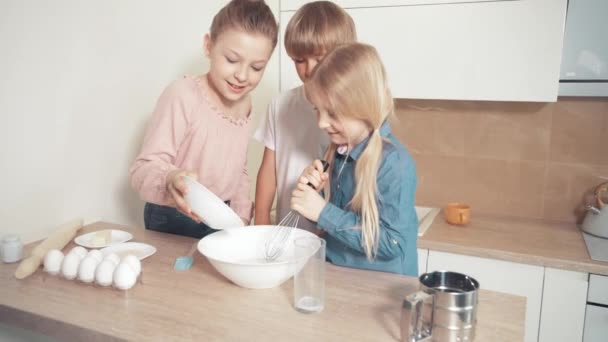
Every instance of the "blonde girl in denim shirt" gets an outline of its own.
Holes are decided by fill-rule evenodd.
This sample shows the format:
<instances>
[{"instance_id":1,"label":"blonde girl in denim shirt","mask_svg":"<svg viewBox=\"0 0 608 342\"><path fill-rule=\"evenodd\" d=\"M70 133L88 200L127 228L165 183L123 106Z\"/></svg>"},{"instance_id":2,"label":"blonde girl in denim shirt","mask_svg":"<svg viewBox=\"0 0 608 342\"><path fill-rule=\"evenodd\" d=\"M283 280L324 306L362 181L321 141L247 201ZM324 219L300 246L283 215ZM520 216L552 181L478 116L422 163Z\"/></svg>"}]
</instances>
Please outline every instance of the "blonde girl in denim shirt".
<instances>
[{"instance_id":1,"label":"blonde girl in denim shirt","mask_svg":"<svg viewBox=\"0 0 608 342\"><path fill-rule=\"evenodd\" d=\"M291 207L305 217L316 222L327 242L327 260L337 265L417 276L417 236L418 222L414 207L414 200L417 180L414 162L405 148L391 133L387 119L393 115L393 102L387 82L385 70L375 48L366 44L352 43L333 50L319 64L305 86L307 95L316 108L318 126L328 134L331 143L325 156L331 167L324 173L319 159L304 170L292 195ZM324 193L324 197L311 187L307 186L308 181Z\"/></svg>"}]
</instances>

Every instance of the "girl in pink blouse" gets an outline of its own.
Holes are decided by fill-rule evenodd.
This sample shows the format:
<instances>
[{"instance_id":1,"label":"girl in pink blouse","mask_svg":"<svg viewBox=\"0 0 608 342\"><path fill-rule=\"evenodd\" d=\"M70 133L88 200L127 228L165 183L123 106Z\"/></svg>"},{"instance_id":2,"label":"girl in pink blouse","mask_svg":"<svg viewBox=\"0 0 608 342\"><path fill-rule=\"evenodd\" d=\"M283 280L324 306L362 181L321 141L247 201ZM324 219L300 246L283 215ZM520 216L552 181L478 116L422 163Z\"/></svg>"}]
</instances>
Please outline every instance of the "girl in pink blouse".
<instances>
[{"instance_id":1,"label":"girl in pink blouse","mask_svg":"<svg viewBox=\"0 0 608 342\"><path fill-rule=\"evenodd\" d=\"M170 84L161 95L145 135L141 152L130 169L131 184L146 203L144 214L145 227L149 229L200 238L213 231L194 214L184 199L186 187L182 176L189 176L196 179L223 200L248 224L252 214L252 203L249 197L249 180L246 168L246 157L249 137L251 102L249 93L259 84L268 61L277 42L277 24L271 11L264 1L232 0L215 15L209 33L204 38L204 50L210 62L208 73L199 77L186 76Z\"/></svg>"}]
</instances>

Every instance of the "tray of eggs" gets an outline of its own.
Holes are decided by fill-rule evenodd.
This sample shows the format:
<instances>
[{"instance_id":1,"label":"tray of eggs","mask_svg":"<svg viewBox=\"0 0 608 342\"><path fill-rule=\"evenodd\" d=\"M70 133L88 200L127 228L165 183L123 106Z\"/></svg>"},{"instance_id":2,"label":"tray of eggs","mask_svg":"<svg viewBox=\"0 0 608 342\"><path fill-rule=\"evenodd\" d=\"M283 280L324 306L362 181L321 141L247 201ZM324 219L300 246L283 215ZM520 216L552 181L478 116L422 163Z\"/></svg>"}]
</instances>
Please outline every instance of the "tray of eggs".
<instances>
[{"instance_id":1,"label":"tray of eggs","mask_svg":"<svg viewBox=\"0 0 608 342\"><path fill-rule=\"evenodd\" d=\"M104 256L99 250L94 249L88 250L81 246L76 246L70 250L70 252L64 255L62 251L57 249L49 250L45 256L43 263L45 272L52 275L57 275L69 280L78 280L84 283L94 283L104 287L112 286L121 290L127 290L134 286L141 272L141 261L137 256L129 254L121 257L115 253L109 253Z\"/></svg>"}]
</instances>

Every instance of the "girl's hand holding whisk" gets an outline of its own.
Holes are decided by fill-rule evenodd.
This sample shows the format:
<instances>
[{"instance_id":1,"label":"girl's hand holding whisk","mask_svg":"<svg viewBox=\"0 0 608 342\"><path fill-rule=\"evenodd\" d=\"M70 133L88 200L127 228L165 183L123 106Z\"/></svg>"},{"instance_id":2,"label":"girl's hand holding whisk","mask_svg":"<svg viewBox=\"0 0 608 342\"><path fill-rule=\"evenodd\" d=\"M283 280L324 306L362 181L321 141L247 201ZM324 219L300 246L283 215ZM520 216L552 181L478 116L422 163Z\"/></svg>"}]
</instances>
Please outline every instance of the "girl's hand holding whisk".
<instances>
[{"instance_id":1,"label":"girl's hand holding whisk","mask_svg":"<svg viewBox=\"0 0 608 342\"><path fill-rule=\"evenodd\" d=\"M197 181L197 174L191 171L178 169L169 172L166 177L166 184L167 190L170 194L173 202L177 210L200 224L201 220L196 214L192 212L184 197L188 190L182 177L187 176Z\"/></svg>"},{"instance_id":2,"label":"girl's hand holding whisk","mask_svg":"<svg viewBox=\"0 0 608 342\"><path fill-rule=\"evenodd\" d=\"M312 186L317 192L321 191L324 187L328 179L328 174L329 173L325 172L327 167L323 165L322 161L317 159L309 166L303 171L298 181L299 183L303 183L307 185Z\"/></svg>"},{"instance_id":3,"label":"girl's hand holding whisk","mask_svg":"<svg viewBox=\"0 0 608 342\"><path fill-rule=\"evenodd\" d=\"M306 168L300 177L292 194L291 208L299 213L303 216L313 221L318 221L320 214L327 202L319 193L327 181L328 179L328 174L323 171L323 165L320 160L315 160L312 165Z\"/></svg>"}]
</instances>

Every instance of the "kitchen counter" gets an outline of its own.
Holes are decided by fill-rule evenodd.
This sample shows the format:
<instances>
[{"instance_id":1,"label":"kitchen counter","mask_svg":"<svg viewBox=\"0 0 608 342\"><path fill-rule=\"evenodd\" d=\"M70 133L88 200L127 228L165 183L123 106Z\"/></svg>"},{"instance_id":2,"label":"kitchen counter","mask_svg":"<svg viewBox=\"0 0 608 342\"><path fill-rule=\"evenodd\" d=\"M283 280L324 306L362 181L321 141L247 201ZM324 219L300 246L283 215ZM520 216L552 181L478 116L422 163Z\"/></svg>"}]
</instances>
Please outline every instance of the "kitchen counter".
<instances>
[{"instance_id":1,"label":"kitchen counter","mask_svg":"<svg viewBox=\"0 0 608 342\"><path fill-rule=\"evenodd\" d=\"M502 260L574 271L608 275L608 263L592 260L587 250L582 234L575 224L569 223L549 222L537 220L484 216L477 216L473 213L470 223L466 226L454 226L445 222L442 211L437 216L431 226L423 236L419 238L418 244L419 248Z\"/></svg>"},{"instance_id":2,"label":"kitchen counter","mask_svg":"<svg viewBox=\"0 0 608 342\"><path fill-rule=\"evenodd\" d=\"M417 289L418 279L392 274L344 268L328 264L326 270L326 306L322 313L309 315L296 312L292 305L292 280L288 281L278 288L264 290L244 289L232 284L217 272L202 255L196 253L194 267L187 271L173 271L175 257L186 254L196 240L189 238L99 222L85 227L80 233L111 228L130 231L134 236L133 241L145 242L157 246L158 252L143 261L142 281L126 292L68 280L46 274L40 269L24 280L16 280L13 275L18 264L1 264L0 269L0 321L67 340L139 340L144 341L163 340L308 341L400 341L399 321L402 298ZM481 290L479 296L477 341L523 341L525 298L496 292ZM63 251L68 251L74 244L69 244Z\"/></svg>"}]
</instances>

